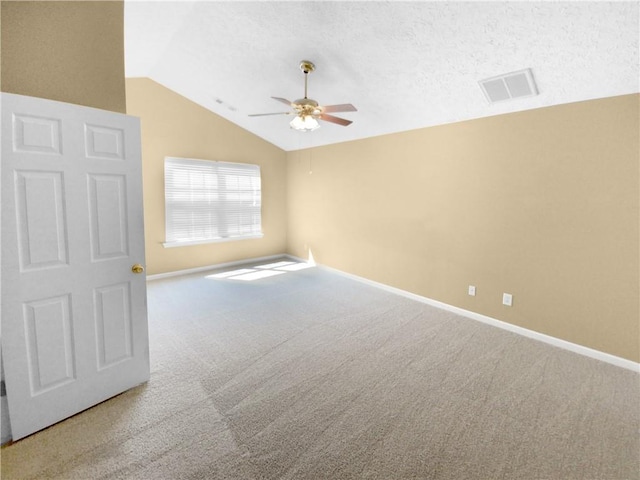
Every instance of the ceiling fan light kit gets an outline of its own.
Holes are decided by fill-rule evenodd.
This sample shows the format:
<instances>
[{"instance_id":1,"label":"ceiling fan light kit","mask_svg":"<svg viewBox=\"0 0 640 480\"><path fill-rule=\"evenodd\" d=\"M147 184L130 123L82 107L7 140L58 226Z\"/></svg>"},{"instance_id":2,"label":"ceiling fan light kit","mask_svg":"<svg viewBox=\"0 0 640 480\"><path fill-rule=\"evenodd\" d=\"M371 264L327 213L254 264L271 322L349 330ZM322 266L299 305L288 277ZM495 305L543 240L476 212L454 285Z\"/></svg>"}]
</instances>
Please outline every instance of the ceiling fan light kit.
<instances>
[{"instance_id":1,"label":"ceiling fan light kit","mask_svg":"<svg viewBox=\"0 0 640 480\"><path fill-rule=\"evenodd\" d=\"M316 119L311 116L296 116L290 123L291 128L296 130L305 131L311 131L315 130L320 127L319 123Z\"/></svg>"},{"instance_id":2,"label":"ceiling fan light kit","mask_svg":"<svg viewBox=\"0 0 640 480\"><path fill-rule=\"evenodd\" d=\"M275 100L289 105L294 111L249 115L253 116L284 115L295 115L295 117L290 123L290 128L300 131L313 131L320 127L318 120L321 120L347 127L352 121L330 115L326 112L341 112L358 111L353 105L348 104L321 106L315 100L307 98L307 90L308 74L315 70L315 65L311 62L307 60L302 60L299 65L304 75L304 98L296 100L292 102L280 97L271 97Z\"/></svg>"}]
</instances>

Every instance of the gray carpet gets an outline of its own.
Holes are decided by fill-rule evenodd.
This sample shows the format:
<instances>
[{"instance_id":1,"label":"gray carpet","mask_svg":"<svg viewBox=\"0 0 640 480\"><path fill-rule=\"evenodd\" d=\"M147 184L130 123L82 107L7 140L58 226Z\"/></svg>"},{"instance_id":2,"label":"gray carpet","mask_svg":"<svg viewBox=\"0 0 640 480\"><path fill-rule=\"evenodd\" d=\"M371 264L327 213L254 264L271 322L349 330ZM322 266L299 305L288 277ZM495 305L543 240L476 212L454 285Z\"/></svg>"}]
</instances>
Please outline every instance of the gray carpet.
<instances>
[{"instance_id":1,"label":"gray carpet","mask_svg":"<svg viewBox=\"0 0 640 480\"><path fill-rule=\"evenodd\" d=\"M532 479L640 479L640 382L636 373L583 357L403 298L317 268L310 268L252 281L235 278L206 278L206 273L148 283L152 381L30 437L2 449L2 479L47 479Z\"/></svg>"}]
</instances>

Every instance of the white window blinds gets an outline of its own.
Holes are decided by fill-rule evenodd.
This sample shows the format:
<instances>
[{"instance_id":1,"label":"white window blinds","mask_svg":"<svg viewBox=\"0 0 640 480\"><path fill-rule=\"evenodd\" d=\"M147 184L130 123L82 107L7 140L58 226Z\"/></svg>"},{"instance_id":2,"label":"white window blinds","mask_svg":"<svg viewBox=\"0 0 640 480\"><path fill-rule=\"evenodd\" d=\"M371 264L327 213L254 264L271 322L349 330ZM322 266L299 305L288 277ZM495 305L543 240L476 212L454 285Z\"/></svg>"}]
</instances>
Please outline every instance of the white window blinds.
<instances>
[{"instance_id":1,"label":"white window blinds","mask_svg":"<svg viewBox=\"0 0 640 480\"><path fill-rule=\"evenodd\" d=\"M221 240L261 237L261 188L260 167L256 165L181 158L165 157L165 184L166 246Z\"/></svg>"}]
</instances>

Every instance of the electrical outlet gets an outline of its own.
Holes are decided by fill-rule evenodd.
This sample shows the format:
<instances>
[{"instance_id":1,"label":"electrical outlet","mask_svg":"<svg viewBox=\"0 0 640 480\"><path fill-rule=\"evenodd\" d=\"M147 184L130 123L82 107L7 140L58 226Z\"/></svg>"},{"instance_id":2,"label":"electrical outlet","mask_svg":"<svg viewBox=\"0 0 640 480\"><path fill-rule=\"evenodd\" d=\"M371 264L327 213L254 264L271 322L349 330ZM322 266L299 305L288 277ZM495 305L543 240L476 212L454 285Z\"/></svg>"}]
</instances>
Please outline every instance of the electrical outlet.
<instances>
[{"instance_id":1,"label":"electrical outlet","mask_svg":"<svg viewBox=\"0 0 640 480\"><path fill-rule=\"evenodd\" d=\"M513 298L512 294L507 293L503 293L503 302L502 300L503 305L510 306L512 306Z\"/></svg>"},{"instance_id":2,"label":"electrical outlet","mask_svg":"<svg viewBox=\"0 0 640 480\"><path fill-rule=\"evenodd\" d=\"M476 294L476 287L472 285L469 285L468 288L468 295L473 296L477 295Z\"/></svg>"}]
</instances>

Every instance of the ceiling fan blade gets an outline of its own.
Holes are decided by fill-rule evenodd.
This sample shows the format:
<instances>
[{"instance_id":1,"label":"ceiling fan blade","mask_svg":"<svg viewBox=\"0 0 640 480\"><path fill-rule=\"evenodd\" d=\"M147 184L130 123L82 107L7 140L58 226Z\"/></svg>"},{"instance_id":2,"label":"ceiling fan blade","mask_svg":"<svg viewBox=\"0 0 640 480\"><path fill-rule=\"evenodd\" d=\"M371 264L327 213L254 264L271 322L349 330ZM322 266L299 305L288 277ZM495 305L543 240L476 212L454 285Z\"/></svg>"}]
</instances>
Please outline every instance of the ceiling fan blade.
<instances>
[{"instance_id":1,"label":"ceiling fan blade","mask_svg":"<svg viewBox=\"0 0 640 480\"><path fill-rule=\"evenodd\" d=\"M280 115L289 115L293 113L291 112L273 112L275 113L270 113L254 114L250 114L247 116L254 117L261 116Z\"/></svg>"},{"instance_id":2,"label":"ceiling fan blade","mask_svg":"<svg viewBox=\"0 0 640 480\"><path fill-rule=\"evenodd\" d=\"M352 122L352 121L326 114L321 114L318 118L325 121L337 124L344 126L349 126Z\"/></svg>"},{"instance_id":3,"label":"ceiling fan blade","mask_svg":"<svg viewBox=\"0 0 640 480\"><path fill-rule=\"evenodd\" d=\"M339 105L331 105L322 107L323 112L346 112L357 111L356 107L355 107L351 104L341 104Z\"/></svg>"},{"instance_id":4,"label":"ceiling fan blade","mask_svg":"<svg viewBox=\"0 0 640 480\"><path fill-rule=\"evenodd\" d=\"M277 97L270 97L273 99L283 103L289 106L292 106L292 102L289 101L283 98Z\"/></svg>"}]
</instances>

